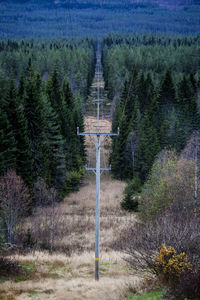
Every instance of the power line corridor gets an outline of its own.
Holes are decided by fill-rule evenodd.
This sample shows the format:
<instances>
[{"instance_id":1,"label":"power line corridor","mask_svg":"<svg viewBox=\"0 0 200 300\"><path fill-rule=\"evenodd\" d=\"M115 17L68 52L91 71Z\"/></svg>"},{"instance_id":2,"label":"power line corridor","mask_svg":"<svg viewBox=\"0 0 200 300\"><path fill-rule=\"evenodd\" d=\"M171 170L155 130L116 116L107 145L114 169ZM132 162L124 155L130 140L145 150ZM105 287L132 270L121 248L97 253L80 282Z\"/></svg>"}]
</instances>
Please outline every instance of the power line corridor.
<instances>
[{"instance_id":1,"label":"power line corridor","mask_svg":"<svg viewBox=\"0 0 200 300\"><path fill-rule=\"evenodd\" d=\"M88 136L95 147L96 151L96 167L86 167L86 171L93 171L96 176L96 211L95 216L96 214L95 221L95 280L99 280L99 276L100 244L100 180L101 174L105 171L112 170L109 168L105 168L107 166L101 167L101 148L103 149L105 141L107 137L115 136L119 136L119 128L117 133L111 133L104 130L104 126L100 126L100 105L104 106L103 105L103 99L100 98L100 88L102 80L101 61L101 49L98 43L97 52L97 57L96 70L95 74L97 91L96 96L97 96L94 101L97 106L97 117L96 122L95 131L91 132L85 132L83 133L79 132L79 128L77 128L77 134L81 136ZM102 111L102 119L103 117L103 109ZM105 164L105 158L104 161Z\"/></svg>"}]
</instances>

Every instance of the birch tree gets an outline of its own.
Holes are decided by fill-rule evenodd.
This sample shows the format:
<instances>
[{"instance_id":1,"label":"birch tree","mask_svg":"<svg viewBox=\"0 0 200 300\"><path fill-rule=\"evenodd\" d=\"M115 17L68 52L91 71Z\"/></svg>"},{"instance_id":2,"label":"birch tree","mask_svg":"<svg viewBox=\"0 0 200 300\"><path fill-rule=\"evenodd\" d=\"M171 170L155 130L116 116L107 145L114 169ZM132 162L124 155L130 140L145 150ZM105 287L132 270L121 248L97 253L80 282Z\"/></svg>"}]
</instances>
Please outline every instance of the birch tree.
<instances>
[{"instance_id":1,"label":"birch tree","mask_svg":"<svg viewBox=\"0 0 200 300\"><path fill-rule=\"evenodd\" d=\"M27 187L26 186L20 176L18 176L14 170L8 170L6 174L0 178L0 207L3 213L3 218L5 222L7 231L7 242L12 245L16 241L17 226L21 223L21 218L27 214L29 207L30 199Z\"/></svg>"}]
</instances>

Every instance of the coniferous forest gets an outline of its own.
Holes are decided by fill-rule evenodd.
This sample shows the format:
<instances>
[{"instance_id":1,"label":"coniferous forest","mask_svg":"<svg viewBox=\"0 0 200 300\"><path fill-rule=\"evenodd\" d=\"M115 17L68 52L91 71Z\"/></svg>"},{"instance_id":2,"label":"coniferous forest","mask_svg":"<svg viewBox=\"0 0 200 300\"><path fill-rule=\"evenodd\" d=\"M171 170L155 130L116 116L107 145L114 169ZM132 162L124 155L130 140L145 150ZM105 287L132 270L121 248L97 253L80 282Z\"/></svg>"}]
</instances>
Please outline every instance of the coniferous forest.
<instances>
[{"instance_id":1,"label":"coniferous forest","mask_svg":"<svg viewBox=\"0 0 200 300\"><path fill-rule=\"evenodd\" d=\"M0 5L0 300L35 299L123 300L200 299L200 35L199 0L111 0L61 0L51 1L25 0L21 1L1 0ZM100 270L100 280L93 283L94 271ZM100 242L100 254L95 250ZM100 210L100 222L97 215Z\"/></svg>"},{"instance_id":2,"label":"coniferous forest","mask_svg":"<svg viewBox=\"0 0 200 300\"><path fill-rule=\"evenodd\" d=\"M198 96L200 84L199 70L200 56L199 50L200 40L198 36L191 37L158 35L130 35L125 36L115 35L111 35L104 38L103 43L103 54L104 76L109 96L113 101L114 112L113 115L113 132L120 126L121 132L120 137L113 140L112 151L110 159L114 176L120 179L130 179L134 177L137 182L144 183L147 177L156 156L162 149L174 149L179 153L185 146L193 131L198 130L200 125Z\"/></svg>"},{"instance_id":3,"label":"coniferous forest","mask_svg":"<svg viewBox=\"0 0 200 300\"><path fill-rule=\"evenodd\" d=\"M1 88L0 92L1 106L1 176L5 173L7 169L15 169L31 190L38 179L42 179L57 189L62 196L75 188L79 183L84 173L83 168L86 156L84 148L84 139L76 136L76 127L84 128L83 120L84 100L87 95L93 76L95 64L95 41L91 39L81 40L76 42L68 40L64 41L54 40L49 41L19 40L21 41L7 40L1 40Z\"/></svg>"}]
</instances>

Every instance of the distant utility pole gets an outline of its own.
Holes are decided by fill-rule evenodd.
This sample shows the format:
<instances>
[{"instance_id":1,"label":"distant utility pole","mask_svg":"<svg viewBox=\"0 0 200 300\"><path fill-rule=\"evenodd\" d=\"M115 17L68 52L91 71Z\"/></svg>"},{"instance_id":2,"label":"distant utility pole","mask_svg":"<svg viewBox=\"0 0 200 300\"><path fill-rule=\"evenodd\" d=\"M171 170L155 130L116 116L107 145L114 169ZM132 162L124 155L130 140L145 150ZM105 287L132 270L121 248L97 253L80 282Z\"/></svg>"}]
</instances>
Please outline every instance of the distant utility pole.
<instances>
[{"instance_id":1,"label":"distant utility pole","mask_svg":"<svg viewBox=\"0 0 200 300\"><path fill-rule=\"evenodd\" d=\"M100 178L103 171L108 171L112 169L110 168L102 168L100 167L101 155L101 148L104 144L106 137L111 136L118 136L119 134L119 127L118 129L118 133L100 133L100 120L99 116L100 110L100 83L99 78L101 59L101 57L100 48L98 44L97 61L97 73L98 71L97 78L98 78L97 85L97 100L95 101L97 105L97 126L95 126L97 130L96 131L98 132L90 133L80 133L79 130L79 126L77 129L77 134L81 136L89 136L93 144L95 145L96 149L96 168L86 168L86 170L91 171L93 171L96 175L96 216L95 237L95 280L99 280L99 267L100 259L99 261L100 255ZM96 136L96 140L92 137ZM101 137L103 137L103 139L101 142Z\"/></svg>"}]
</instances>

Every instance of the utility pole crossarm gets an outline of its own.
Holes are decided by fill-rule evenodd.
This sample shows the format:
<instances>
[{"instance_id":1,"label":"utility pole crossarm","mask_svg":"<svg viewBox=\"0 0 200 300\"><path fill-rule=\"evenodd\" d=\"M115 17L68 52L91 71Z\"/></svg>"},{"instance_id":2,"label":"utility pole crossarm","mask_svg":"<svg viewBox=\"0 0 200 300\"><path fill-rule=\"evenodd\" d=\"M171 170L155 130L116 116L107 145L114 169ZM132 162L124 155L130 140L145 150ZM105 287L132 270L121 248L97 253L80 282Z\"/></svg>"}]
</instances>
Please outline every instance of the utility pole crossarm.
<instances>
[{"instance_id":1,"label":"utility pole crossarm","mask_svg":"<svg viewBox=\"0 0 200 300\"><path fill-rule=\"evenodd\" d=\"M77 135L84 136L118 136L120 132L119 131L119 127L118 129L118 133L102 133L98 132L94 133L84 132L86 133L80 133L79 131L79 127L77 127Z\"/></svg>"},{"instance_id":2,"label":"utility pole crossarm","mask_svg":"<svg viewBox=\"0 0 200 300\"><path fill-rule=\"evenodd\" d=\"M100 168L100 171L110 171L111 170L111 166L110 168ZM90 171L96 171L96 168L87 168L86 166L85 170Z\"/></svg>"}]
</instances>

